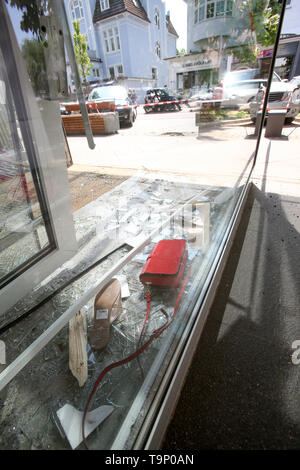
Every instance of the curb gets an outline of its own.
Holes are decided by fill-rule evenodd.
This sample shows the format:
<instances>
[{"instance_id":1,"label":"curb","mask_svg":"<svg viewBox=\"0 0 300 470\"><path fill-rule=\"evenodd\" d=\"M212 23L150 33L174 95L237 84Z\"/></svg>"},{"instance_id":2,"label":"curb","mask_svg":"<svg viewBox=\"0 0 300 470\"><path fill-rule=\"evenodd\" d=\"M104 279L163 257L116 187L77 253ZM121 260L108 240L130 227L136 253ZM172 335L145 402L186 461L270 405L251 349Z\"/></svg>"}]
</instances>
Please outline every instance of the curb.
<instances>
[{"instance_id":1,"label":"curb","mask_svg":"<svg viewBox=\"0 0 300 470\"><path fill-rule=\"evenodd\" d=\"M201 128L205 126L205 127L214 126L230 124L229 125L235 124L252 123L251 119L234 119L232 120L225 120L206 122L200 123L200 127L199 125L196 126Z\"/></svg>"}]
</instances>

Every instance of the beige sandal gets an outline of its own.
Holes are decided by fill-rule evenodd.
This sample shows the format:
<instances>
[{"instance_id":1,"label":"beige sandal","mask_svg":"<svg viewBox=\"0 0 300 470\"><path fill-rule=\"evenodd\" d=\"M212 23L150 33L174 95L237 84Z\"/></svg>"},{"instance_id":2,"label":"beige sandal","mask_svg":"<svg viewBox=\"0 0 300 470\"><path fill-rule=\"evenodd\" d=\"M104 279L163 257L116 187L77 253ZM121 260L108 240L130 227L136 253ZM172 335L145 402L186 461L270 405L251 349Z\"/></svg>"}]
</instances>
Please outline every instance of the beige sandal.
<instances>
[{"instance_id":1,"label":"beige sandal","mask_svg":"<svg viewBox=\"0 0 300 470\"><path fill-rule=\"evenodd\" d=\"M120 282L116 279L111 279L101 290L95 297L94 306L94 328L91 330L90 335L91 345L93 349L100 350L105 349L109 341L110 335L110 324L118 317L122 310L121 287Z\"/></svg>"}]
</instances>

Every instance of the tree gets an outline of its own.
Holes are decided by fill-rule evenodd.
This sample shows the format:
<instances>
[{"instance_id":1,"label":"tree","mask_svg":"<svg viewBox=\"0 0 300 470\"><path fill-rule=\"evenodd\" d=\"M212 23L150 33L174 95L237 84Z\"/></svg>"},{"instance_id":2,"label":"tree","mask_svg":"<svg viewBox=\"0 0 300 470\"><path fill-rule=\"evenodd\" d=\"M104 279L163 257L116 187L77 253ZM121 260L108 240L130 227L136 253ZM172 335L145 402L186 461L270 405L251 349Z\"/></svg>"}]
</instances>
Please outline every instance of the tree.
<instances>
[{"instance_id":1,"label":"tree","mask_svg":"<svg viewBox=\"0 0 300 470\"><path fill-rule=\"evenodd\" d=\"M87 82L87 78L92 67L92 64L88 55L87 50L87 44L85 35L80 33L80 20L75 20L77 21L73 21L74 32L73 34L74 48L77 62L82 79L84 84L88 83Z\"/></svg>"},{"instance_id":2,"label":"tree","mask_svg":"<svg viewBox=\"0 0 300 470\"><path fill-rule=\"evenodd\" d=\"M230 48L231 53L243 63L248 65L252 65L257 61L258 51L258 45L267 47L274 45L276 37L280 15L281 8L282 6L278 0L242 0L240 8L240 15L243 20L246 20L247 26L250 33L247 44L245 44Z\"/></svg>"},{"instance_id":3,"label":"tree","mask_svg":"<svg viewBox=\"0 0 300 470\"><path fill-rule=\"evenodd\" d=\"M186 54L186 50L183 48L179 49L181 50L177 49L176 50L176 55L179 56L184 56Z\"/></svg>"},{"instance_id":4,"label":"tree","mask_svg":"<svg viewBox=\"0 0 300 470\"><path fill-rule=\"evenodd\" d=\"M263 46L267 47L273 45L275 42L279 20L281 7L277 0L249 0L246 2L246 11L248 11L250 18L251 31L255 33L256 35L257 42Z\"/></svg>"},{"instance_id":5,"label":"tree","mask_svg":"<svg viewBox=\"0 0 300 470\"><path fill-rule=\"evenodd\" d=\"M22 19L20 26L22 30L26 32L30 31L35 34L40 40L41 38L40 17L48 12L49 12L49 7L48 0L5 0L11 7L15 7L23 12Z\"/></svg>"},{"instance_id":6,"label":"tree","mask_svg":"<svg viewBox=\"0 0 300 470\"><path fill-rule=\"evenodd\" d=\"M42 43L37 39L31 39L33 40L25 39L22 45L21 51L23 56L26 63L28 74L33 88L36 94L38 94L42 92L46 94L49 90L47 77L46 70L45 60L43 47Z\"/></svg>"}]
</instances>

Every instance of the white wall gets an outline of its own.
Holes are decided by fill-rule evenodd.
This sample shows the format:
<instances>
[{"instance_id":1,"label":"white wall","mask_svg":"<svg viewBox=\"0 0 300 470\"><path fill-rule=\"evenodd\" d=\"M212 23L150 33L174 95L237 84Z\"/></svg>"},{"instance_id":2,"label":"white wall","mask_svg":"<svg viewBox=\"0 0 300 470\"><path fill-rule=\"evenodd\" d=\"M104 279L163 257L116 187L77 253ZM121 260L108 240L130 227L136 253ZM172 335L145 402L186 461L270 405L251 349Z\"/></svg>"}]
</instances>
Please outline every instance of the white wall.
<instances>
[{"instance_id":1,"label":"white wall","mask_svg":"<svg viewBox=\"0 0 300 470\"><path fill-rule=\"evenodd\" d=\"M291 0L291 1L290 5L286 7L286 8L283 25L282 30L282 34L299 34L300 36L300 1L298 0Z\"/></svg>"}]
</instances>

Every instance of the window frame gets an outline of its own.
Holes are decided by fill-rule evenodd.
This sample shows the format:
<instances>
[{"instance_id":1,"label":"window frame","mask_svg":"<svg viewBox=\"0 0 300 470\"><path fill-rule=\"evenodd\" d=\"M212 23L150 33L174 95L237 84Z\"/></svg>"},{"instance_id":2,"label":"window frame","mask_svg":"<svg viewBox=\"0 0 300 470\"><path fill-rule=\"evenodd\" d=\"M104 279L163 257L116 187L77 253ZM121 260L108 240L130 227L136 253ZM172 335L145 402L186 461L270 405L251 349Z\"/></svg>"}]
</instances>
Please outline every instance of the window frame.
<instances>
[{"instance_id":1,"label":"window frame","mask_svg":"<svg viewBox=\"0 0 300 470\"><path fill-rule=\"evenodd\" d=\"M161 44L159 40L156 40L155 43L155 53L157 57L161 60Z\"/></svg>"},{"instance_id":2,"label":"window frame","mask_svg":"<svg viewBox=\"0 0 300 470\"><path fill-rule=\"evenodd\" d=\"M110 7L110 5L109 0L100 0L99 5L100 3L100 8L101 12L108 10Z\"/></svg>"},{"instance_id":3,"label":"window frame","mask_svg":"<svg viewBox=\"0 0 300 470\"><path fill-rule=\"evenodd\" d=\"M66 168L65 151L63 132L57 116L60 115L58 102L45 101L45 105L40 109L30 83L26 67L17 42L15 33L5 6L0 4L0 28L6 33L0 36L9 59L10 77L13 87L19 95L14 106L20 107L20 111L24 119L22 124L30 154L28 158L34 157L34 164L35 176L38 180L42 192L43 206L47 213L53 234L54 249L44 251L30 264L12 280L0 290L0 316L10 308L20 299L35 288L40 282L62 265L66 261L76 254L78 247L75 233ZM57 181L57 190L54 195L52 181Z\"/></svg>"},{"instance_id":4,"label":"window frame","mask_svg":"<svg viewBox=\"0 0 300 470\"><path fill-rule=\"evenodd\" d=\"M232 0L194 0L194 24L197 24L203 21L222 18L227 17L232 17L233 13L233 4ZM223 4L223 8L218 10L218 5Z\"/></svg>"},{"instance_id":5,"label":"window frame","mask_svg":"<svg viewBox=\"0 0 300 470\"><path fill-rule=\"evenodd\" d=\"M70 3L70 8L71 16L73 21L80 20L84 19L85 18L83 5L82 0L71 0ZM78 18L76 14L76 9L79 8L81 14ZM77 3L79 4L75 8L74 4Z\"/></svg>"},{"instance_id":6,"label":"window frame","mask_svg":"<svg viewBox=\"0 0 300 470\"><path fill-rule=\"evenodd\" d=\"M154 12L154 23L158 30L160 30L160 11L158 7L155 7Z\"/></svg>"},{"instance_id":7,"label":"window frame","mask_svg":"<svg viewBox=\"0 0 300 470\"><path fill-rule=\"evenodd\" d=\"M123 64L118 64L115 66L116 72L116 76L118 77L124 75L124 69ZM120 67L122 70L121 72L119 69Z\"/></svg>"},{"instance_id":8,"label":"window frame","mask_svg":"<svg viewBox=\"0 0 300 470\"><path fill-rule=\"evenodd\" d=\"M110 26L103 30L103 41L105 49L106 54L111 54L122 51L121 50L121 44L119 30L117 26Z\"/></svg>"},{"instance_id":9,"label":"window frame","mask_svg":"<svg viewBox=\"0 0 300 470\"><path fill-rule=\"evenodd\" d=\"M108 72L109 78L113 80L113 78L114 80L116 76L115 72L115 68L114 66L110 66L109 68L108 66ZM113 73L113 74L111 73L112 71Z\"/></svg>"},{"instance_id":10,"label":"window frame","mask_svg":"<svg viewBox=\"0 0 300 470\"><path fill-rule=\"evenodd\" d=\"M153 80L157 80L158 76L158 71L157 67L152 67L151 70L151 76Z\"/></svg>"}]
</instances>

